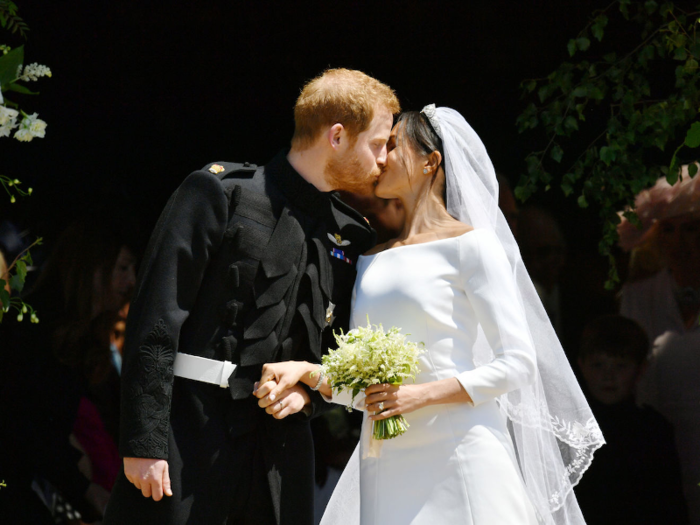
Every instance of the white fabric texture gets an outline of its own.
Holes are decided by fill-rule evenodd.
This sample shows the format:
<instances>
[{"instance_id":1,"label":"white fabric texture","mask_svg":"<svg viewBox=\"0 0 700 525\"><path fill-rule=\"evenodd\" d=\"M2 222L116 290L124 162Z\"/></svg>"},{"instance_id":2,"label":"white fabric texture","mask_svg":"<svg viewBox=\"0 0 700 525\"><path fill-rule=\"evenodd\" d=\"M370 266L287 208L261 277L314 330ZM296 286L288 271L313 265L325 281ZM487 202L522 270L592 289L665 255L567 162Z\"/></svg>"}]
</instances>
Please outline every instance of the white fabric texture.
<instances>
[{"instance_id":1,"label":"white fabric texture","mask_svg":"<svg viewBox=\"0 0 700 525\"><path fill-rule=\"evenodd\" d=\"M474 404L446 404L427 407L405 415L410 427L403 436L383 442L380 458L366 457L367 439L360 440L361 525L380 525L454 523L466 524L537 525L538 521L521 476L506 420L496 404L496 397L532 382L536 373L534 351L527 340L527 328L524 314L515 302L503 301L503 297L514 294L514 281L505 270L508 264L505 254L492 231L475 230L461 236L423 244L405 246L360 259L352 319L353 326L370 321L403 328L411 340L425 343L426 352L421 356L416 384L457 377L473 399ZM494 347L496 358L490 363L476 368L471 351L483 337ZM506 339L518 342L516 346L506 347ZM363 438L369 433L369 425L364 425Z\"/></svg>"},{"instance_id":2,"label":"white fabric texture","mask_svg":"<svg viewBox=\"0 0 700 525\"><path fill-rule=\"evenodd\" d=\"M405 463L407 470L420 454L413 454L409 444L424 438L423 445L443 436L425 437L436 430L434 420L460 421L464 426L452 428L451 438L470 440L469 421L478 429L490 432L480 443L481 455L464 457L455 448L454 467L444 474L457 476L471 460L483 478L512 492L510 499L500 490L488 497L467 482L461 495L455 495L453 484L436 483L430 491L430 500L424 522L501 523L500 518L484 519L486 506L505 510L520 497L512 477L489 474L489 457L493 455L494 465L507 465L494 450L504 451L519 468L528 498L542 524L585 524L572 489L592 460L593 452L605 443L520 256L519 250L498 204L498 189L494 169L481 141L460 114L451 109L428 107L423 110L444 143L448 211L456 218L478 230L461 237L461 246L469 243L466 239L488 239L487 255L478 250L483 271L470 274L467 270L474 261L461 261L461 272L472 277L459 283L440 278L425 261L415 268L411 259L395 263L392 270L398 278L415 269L432 274L434 288L424 290L418 302L424 314L388 322L393 312L401 310L414 280L403 280L404 291L392 290L392 300L370 317L371 322L400 328L415 335L436 323L435 311L451 316L455 325L428 347L428 356L448 354L455 360L454 374L475 400L475 407L446 405L409 414L406 419L414 423L406 434L384 445L381 458L372 461L381 472L394 469ZM355 455L355 463L348 466L329 505L328 518L321 523L357 523L354 519L333 521L359 507L352 494L356 479L365 480L369 463ZM411 250L429 254L451 244L449 240L414 246L404 246L378 254L377 261ZM353 319L364 320L368 312L363 310L366 276L359 263ZM387 497L378 491L387 490L379 478L376 499L392 498L397 506L421 500L418 493L393 490ZM476 333L456 328L461 318L479 321ZM404 474L403 490L410 489L409 479L428 477L429 470ZM362 525L375 523L364 518L376 515L365 509L366 487L362 486ZM457 501L470 501L469 512L449 506ZM502 447L486 451L495 436ZM391 456L394 447L403 447L402 458ZM451 309L460 293L464 300L461 307ZM384 523L424 523L423 517L414 521L390 521ZM445 368L431 367L427 373L445 373ZM433 464L434 473L445 470L445 464ZM498 300L487 302L482 292ZM487 425L477 423L482 416L488 419ZM501 419L493 418L497 406ZM376 302L382 294L373 293ZM444 329L450 323L437 323Z\"/></svg>"}]
</instances>

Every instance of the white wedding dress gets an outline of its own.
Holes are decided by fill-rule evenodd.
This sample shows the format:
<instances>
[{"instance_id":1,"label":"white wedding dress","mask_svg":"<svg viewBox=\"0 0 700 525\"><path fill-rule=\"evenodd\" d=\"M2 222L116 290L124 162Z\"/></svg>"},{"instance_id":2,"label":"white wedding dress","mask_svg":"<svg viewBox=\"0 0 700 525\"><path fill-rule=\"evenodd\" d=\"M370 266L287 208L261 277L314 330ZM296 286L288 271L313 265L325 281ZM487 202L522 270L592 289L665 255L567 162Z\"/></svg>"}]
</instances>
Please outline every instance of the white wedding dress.
<instances>
[{"instance_id":1,"label":"white wedding dress","mask_svg":"<svg viewBox=\"0 0 700 525\"><path fill-rule=\"evenodd\" d=\"M358 275L353 295L352 325L382 324L384 328L399 327L412 340L426 344L416 384L456 377L473 399L473 404L460 403L429 406L405 415L410 427L404 435L382 442L380 457L367 457L370 424L365 416L360 451L356 451L337 487L322 524L399 525L475 524L480 525L526 525L540 523L526 492L505 418L496 401L496 397L531 382L537 372L524 312L516 299L516 287L510 265L496 235L492 231L477 229L456 237L420 244L402 246L360 258L357 264ZM492 362L476 367L472 350L477 340L485 337L496 356ZM335 403L349 404L349 395L342 393L333 397ZM353 492L360 494L360 504L353 503Z\"/></svg>"}]
</instances>

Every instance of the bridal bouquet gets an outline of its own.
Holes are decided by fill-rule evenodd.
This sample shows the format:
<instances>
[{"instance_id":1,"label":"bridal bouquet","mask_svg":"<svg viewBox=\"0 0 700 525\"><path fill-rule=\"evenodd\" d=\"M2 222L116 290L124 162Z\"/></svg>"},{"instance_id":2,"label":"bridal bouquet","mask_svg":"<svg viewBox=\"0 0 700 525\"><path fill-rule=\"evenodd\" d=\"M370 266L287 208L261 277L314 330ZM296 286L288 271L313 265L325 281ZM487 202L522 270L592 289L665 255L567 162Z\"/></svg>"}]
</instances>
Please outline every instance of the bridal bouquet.
<instances>
[{"instance_id":1,"label":"bridal bouquet","mask_svg":"<svg viewBox=\"0 0 700 525\"><path fill-rule=\"evenodd\" d=\"M354 329L345 334L334 333L339 348L331 351L322 358L322 369L326 376L332 389L338 392L348 389L352 389L352 400L361 391L374 384L387 383L400 386L406 378L414 379L418 371L418 356L422 351L423 343L417 344L406 340L405 335L400 334L400 329L393 327L385 333L381 324L373 327L368 320L368 326ZM402 414L373 422L373 438L378 439L390 439L404 433L409 426Z\"/></svg>"}]
</instances>

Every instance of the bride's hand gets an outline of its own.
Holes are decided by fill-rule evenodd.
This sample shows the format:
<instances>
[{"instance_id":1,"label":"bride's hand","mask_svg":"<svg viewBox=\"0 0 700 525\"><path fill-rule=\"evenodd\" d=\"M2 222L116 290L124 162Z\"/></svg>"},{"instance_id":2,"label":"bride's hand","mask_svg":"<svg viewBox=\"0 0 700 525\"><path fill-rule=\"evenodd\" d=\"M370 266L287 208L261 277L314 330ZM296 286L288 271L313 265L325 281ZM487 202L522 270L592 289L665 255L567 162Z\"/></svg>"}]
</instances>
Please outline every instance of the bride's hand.
<instances>
[{"instance_id":1,"label":"bride's hand","mask_svg":"<svg viewBox=\"0 0 700 525\"><path fill-rule=\"evenodd\" d=\"M369 416L371 420L378 420L385 419L389 417L412 412L426 405L423 389L423 385L404 385L396 386L388 384L380 384L370 386L365 390L366 398L365 402L368 413L373 415ZM384 403L381 407L379 403Z\"/></svg>"},{"instance_id":2,"label":"bride's hand","mask_svg":"<svg viewBox=\"0 0 700 525\"><path fill-rule=\"evenodd\" d=\"M275 401L284 391L294 386L299 382L304 380L309 373L315 370L319 366L303 361L289 361L277 363L268 363L263 366L260 380L257 384L253 394L261 400L266 398L270 403Z\"/></svg>"},{"instance_id":3,"label":"bride's hand","mask_svg":"<svg viewBox=\"0 0 700 525\"><path fill-rule=\"evenodd\" d=\"M301 411L310 403L310 397L304 388L300 385L296 385L287 389L278 396L274 402L270 402L267 397L259 401L259 405L264 408L267 413L277 419L281 419Z\"/></svg>"}]
</instances>

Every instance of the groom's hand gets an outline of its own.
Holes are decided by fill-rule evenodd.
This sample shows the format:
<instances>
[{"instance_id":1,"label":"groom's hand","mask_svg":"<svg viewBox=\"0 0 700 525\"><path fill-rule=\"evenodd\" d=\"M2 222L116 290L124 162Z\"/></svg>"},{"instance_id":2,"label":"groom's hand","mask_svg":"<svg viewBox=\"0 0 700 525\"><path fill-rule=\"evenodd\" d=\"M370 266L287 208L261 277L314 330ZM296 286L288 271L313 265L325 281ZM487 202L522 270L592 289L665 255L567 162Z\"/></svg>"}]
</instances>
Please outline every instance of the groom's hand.
<instances>
[{"instance_id":1,"label":"groom's hand","mask_svg":"<svg viewBox=\"0 0 700 525\"><path fill-rule=\"evenodd\" d=\"M151 497L156 501L160 501L165 493L166 496L172 496L171 484L169 476L168 464L166 460L141 458L124 457L124 471L127 478L137 489L141 490L143 496L147 498Z\"/></svg>"},{"instance_id":2,"label":"groom's hand","mask_svg":"<svg viewBox=\"0 0 700 525\"><path fill-rule=\"evenodd\" d=\"M296 385L288 388L276 396L266 395L260 399L258 403L260 407L264 408L267 413L278 419L282 419L290 415L295 414L303 410L310 402L310 397L307 390L300 385ZM264 386L266 390L274 385L267 384L273 382L268 382L257 390L262 392Z\"/></svg>"}]
</instances>

